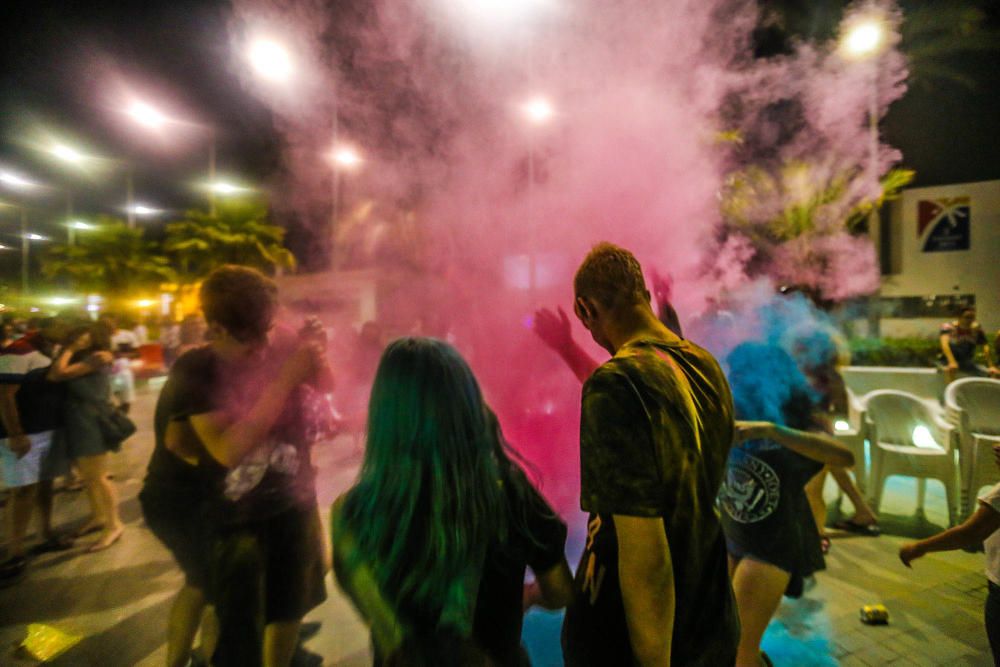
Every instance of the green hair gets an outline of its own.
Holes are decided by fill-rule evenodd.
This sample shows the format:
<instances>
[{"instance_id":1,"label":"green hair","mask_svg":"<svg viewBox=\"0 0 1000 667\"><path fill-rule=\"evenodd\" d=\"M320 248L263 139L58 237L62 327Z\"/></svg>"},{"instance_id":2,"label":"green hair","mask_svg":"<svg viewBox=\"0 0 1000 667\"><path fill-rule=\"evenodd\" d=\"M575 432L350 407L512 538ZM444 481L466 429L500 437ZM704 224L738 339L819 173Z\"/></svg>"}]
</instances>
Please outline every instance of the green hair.
<instances>
[{"instance_id":1,"label":"green hair","mask_svg":"<svg viewBox=\"0 0 1000 667\"><path fill-rule=\"evenodd\" d=\"M401 619L419 633L452 630L466 636L471 629L479 580L487 545L506 531L504 496L494 450L495 438L488 424L480 388L469 366L452 346L429 338L404 338L391 343L382 355L373 385L369 407L365 458L356 484L345 496L342 520L357 538L355 557L369 565L384 596L399 612Z\"/></svg>"}]
</instances>

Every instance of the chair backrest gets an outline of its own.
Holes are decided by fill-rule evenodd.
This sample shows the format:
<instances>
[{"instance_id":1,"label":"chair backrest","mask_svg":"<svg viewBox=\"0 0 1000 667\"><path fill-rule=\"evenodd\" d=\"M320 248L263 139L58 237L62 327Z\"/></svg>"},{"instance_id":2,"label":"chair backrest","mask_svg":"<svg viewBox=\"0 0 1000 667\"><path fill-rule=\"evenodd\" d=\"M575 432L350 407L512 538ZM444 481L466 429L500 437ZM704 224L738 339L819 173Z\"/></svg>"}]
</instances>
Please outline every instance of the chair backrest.
<instances>
[{"instance_id":1,"label":"chair backrest","mask_svg":"<svg viewBox=\"0 0 1000 667\"><path fill-rule=\"evenodd\" d=\"M964 378L951 383L947 388L945 394L945 401L950 413L961 411L963 426L971 432L995 435L1000 435L1000 380L980 378Z\"/></svg>"},{"instance_id":2,"label":"chair backrest","mask_svg":"<svg viewBox=\"0 0 1000 667\"><path fill-rule=\"evenodd\" d=\"M914 394L895 390L878 390L865 395L864 400L866 411L866 419L878 442L926 449L931 444L928 439L932 439L941 450L948 451L951 446L950 438L942 435L935 421L933 412L927 402Z\"/></svg>"}]
</instances>

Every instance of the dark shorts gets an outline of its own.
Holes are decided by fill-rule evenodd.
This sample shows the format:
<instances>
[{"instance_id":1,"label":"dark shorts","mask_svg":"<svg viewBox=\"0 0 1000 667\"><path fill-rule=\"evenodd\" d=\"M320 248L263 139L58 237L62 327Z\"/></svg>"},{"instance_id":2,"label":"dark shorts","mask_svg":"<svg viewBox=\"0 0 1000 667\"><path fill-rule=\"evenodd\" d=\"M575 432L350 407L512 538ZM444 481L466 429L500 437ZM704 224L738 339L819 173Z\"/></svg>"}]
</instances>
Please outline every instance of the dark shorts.
<instances>
[{"instance_id":1,"label":"dark shorts","mask_svg":"<svg viewBox=\"0 0 1000 667\"><path fill-rule=\"evenodd\" d=\"M187 585L208 594L209 552L209 532L204 520L204 504L197 492L183 493L160 491L146 487L139 493L139 500L147 526L171 553L184 574Z\"/></svg>"},{"instance_id":2,"label":"dark shorts","mask_svg":"<svg viewBox=\"0 0 1000 667\"><path fill-rule=\"evenodd\" d=\"M220 528L213 541L211 575L213 594L221 608L229 600L231 606L254 605L255 600L263 601L263 618L265 623L298 620L326 599L321 528L317 510L314 506L308 509L292 508L261 520L226 528Z\"/></svg>"}]
</instances>

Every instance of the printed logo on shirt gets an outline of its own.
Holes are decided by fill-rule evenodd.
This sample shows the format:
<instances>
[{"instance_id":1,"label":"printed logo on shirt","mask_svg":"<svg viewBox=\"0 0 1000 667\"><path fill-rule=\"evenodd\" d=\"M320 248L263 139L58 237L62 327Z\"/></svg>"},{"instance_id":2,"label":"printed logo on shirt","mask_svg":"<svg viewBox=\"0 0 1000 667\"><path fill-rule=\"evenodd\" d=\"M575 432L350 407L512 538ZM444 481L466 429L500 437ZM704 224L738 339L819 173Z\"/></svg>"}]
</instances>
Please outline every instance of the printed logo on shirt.
<instances>
[{"instance_id":1,"label":"printed logo on shirt","mask_svg":"<svg viewBox=\"0 0 1000 667\"><path fill-rule=\"evenodd\" d=\"M780 481L773 468L761 460L746 454L737 461L730 461L726 478L719 495L720 502L724 510L738 523L754 523L765 519L772 514L778 505L780 497Z\"/></svg>"},{"instance_id":2,"label":"printed logo on shirt","mask_svg":"<svg viewBox=\"0 0 1000 667\"><path fill-rule=\"evenodd\" d=\"M259 447L246 456L243 461L226 475L224 496L231 501L237 501L255 488L260 484L269 468L286 475L293 475L298 471L300 463L297 450L291 444L280 444L272 449L265 447Z\"/></svg>"}]
</instances>

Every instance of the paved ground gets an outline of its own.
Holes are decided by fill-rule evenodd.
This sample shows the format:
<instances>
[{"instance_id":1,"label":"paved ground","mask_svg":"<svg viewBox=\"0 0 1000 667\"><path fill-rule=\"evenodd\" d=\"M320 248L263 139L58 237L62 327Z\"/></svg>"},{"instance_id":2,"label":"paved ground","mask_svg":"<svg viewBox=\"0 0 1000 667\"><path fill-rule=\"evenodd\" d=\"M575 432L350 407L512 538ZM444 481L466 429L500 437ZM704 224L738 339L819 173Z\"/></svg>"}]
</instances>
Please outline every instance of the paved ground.
<instances>
[{"instance_id":1,"label":"paved ground","mask_svg":"<svg viewBox=\"0 0 1000 667\"><path fill-rule=\"evenodd\" d=\"M901 536L836 539L825 570L799 601L785 601L765 638L765 646L777 665L992 665L981 619L985 587L981 554L951 553L928 556L908 572L895 557ZM165 659L163 640L169 604L181 581L171 559L144 526L136 497L152 444L149 429L155 393L149 389L141 394L134 411L141 431L116 458L114 469L122 494L122 512L128 528L121 542L105 552L90 555L78 550L35 558L24 581L0 591L0 665L32 665L14 654L30 624L40 623L83 636L83 640L53 664L78 666L161 665ZM329 600L308 618L322 622L322 630L305 645L323 657L326 665L369 665L367 632L331 582ZM915 489L911 481L893 482L883 505L883 523L897 535L929 534L944 522L943 494L932 485L928 492L927 521L913 520ZM333 497L351 483L361 456L349 439L343 437L316 452L321 473L321 507L328 507ZM525 624L525 641L537 665L559 665L558 641L559 613L531 612ZM68 528L82 523L86 504L82 493L61 493L57 498L57 522ZM863 626L857 618L860 605L882 601L890 609L891 623L883 627Z\"/></svg>"}]
</instances>

